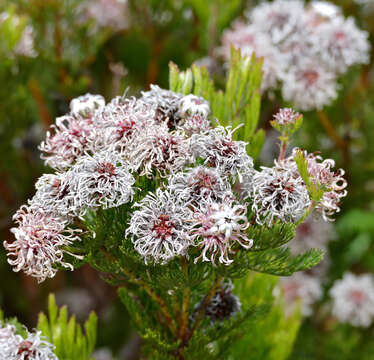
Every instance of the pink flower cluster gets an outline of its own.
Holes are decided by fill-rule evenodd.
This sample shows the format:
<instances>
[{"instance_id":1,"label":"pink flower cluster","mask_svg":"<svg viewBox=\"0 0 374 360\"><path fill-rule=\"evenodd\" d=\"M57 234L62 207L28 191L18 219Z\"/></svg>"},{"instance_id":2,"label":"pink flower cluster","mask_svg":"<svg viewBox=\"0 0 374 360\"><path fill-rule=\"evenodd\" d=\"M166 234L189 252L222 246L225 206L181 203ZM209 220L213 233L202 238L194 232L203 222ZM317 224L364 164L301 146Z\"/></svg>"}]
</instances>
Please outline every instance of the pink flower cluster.
<instances>
[{"instance_id":1,"label":"pink flower cluster","mask_svg":"<svg viewBox=\"0 0 374 360\"><path fill-rule=\"evenodd\" d=\"M363 64L369 62L369 52L370 48L367 32L361 30L357 27L353 18L345 18L339 7L324 1L313 1L306 4L301 0L276 0L272 2L264 1L247 13L247 19L243 21L236 21L230 30L225 31L222 38L222 46L217 52L229 61L231 46L240 49L243 54L250 56L254 54L259 58L263 58L263 67L264 77L261 90L281 89L284 100L292 102L295 107L304 110L319 109L336 99L339 88L337 81L340 75L346 73L349 67L358 64Z\"/></svg>"},{"instance_id":2,"label":"pink flower cluster","mask_svg":"<svg viewBox=\"0 0 374 360\"><path fill-rule=\"evenodd\" d=\"M88 94L71 101L71 113L57 119L40 147L45 163L57 170L52 174L44 174L36 183L36 195L14 215L17 226L12 229L16 239L13 243L4 242L10 263L16 272L21 270L41 281L56 274L56 265L73 269L67 258L74 255L74 242L80 240L77 218L84 222L86 214L101 209L116 208L133 201L134 195L141 191L136 185L141 177L143 183L156 185L156 191L148 193L139 201L133 204L134 209L123 235L132 242L134 249L145 261L164 264L178 256L188 256L193 253L195 263L199 260L230 265L237 251L251 248L254 241L247 236L250 223L272 225L276 219L286 222L296 222L305 214L311 202L306 188L291 158L276 164L274 168L264 168L260 171L254 170L252 158L247 154L245 142L233 140L234 129L220 126L213 128L210 124L210 105L203 99L194 95L184 95L152 86L150 91L145 92L138 98L117 97L107 104L101 96ZM344 187L330 170L332 163L328 161L320 163L319 158L311 157L311 176L317 181L326 183L339 195ZM319 205L329 215L336 211L337 205L330 198Z\"/></svg>"}]
</instances>

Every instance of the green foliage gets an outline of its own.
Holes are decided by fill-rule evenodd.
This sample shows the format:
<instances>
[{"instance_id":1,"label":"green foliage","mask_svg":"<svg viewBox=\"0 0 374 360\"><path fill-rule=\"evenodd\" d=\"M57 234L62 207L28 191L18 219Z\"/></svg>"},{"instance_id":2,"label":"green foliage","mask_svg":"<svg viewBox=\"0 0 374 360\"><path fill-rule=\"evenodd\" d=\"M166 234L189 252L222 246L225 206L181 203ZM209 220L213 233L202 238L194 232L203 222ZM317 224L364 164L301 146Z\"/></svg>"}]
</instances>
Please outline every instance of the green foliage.
<instances>
[{"instance_id":1,"label":"green foliage","mask_svg":"<svg viewBox=\"0 0 374 360\"><path fill-rule=\"evenodd\" d=\"M233 348L228 359L238 360L249 358L252 360L283 360L287 359L292 349L301 322L300 313L297 311L287 315L285 307L288 305L283 302L282 298L278 298L272 305L266 316L262 317L252 326L248 328L245 334ZM244 304L252 304L261 301L271 301L271 295L277 282L276 277L260 274L252 274L244 279L235 282L236 293L240 296Z\"/></svg>"},{"instance_id":2,"label":"green foliage","mask_svg":"<svg viewBox=\"0 0 374 360\"><path fill-rule=\"evenodd\" d=\"M56 304L54 296L50 294L48 301L48 317L44 313L39 314L38 325L37 327L50 342L56 347L54 352L58 356L59 360L89 360L95 346L96 338L97 318L93 311L84 325L85 334L84 334L80 325L76 323L75 316L68 318L68 313L66 305L59 309Z\"/></svg>"},{"instance_id":3,"label":"green foliage","mask_svg":"<svg viewBox=\"0 0 374 360\"><path fill-rule=\"evenodd\" d=\"M217 90L205 67L200 68L194 65L182 73L175 64L170 63L170 67L169 86L172 91L179 92L186 94L192 93L202 97L209 101L212 112L213 121L222 126L231 126L236 130L233 136L234 140L242 140L248 142L247 149L248 154L255 158L259 155L265 139L265 133L261 130L256 131L259 119L260 105L260 87L262 75L261 70L261 62L252 57L250 61L246 58L241 56L240 51L232 49L232 55L225 88Z\"/></svg>"}]
</instances>

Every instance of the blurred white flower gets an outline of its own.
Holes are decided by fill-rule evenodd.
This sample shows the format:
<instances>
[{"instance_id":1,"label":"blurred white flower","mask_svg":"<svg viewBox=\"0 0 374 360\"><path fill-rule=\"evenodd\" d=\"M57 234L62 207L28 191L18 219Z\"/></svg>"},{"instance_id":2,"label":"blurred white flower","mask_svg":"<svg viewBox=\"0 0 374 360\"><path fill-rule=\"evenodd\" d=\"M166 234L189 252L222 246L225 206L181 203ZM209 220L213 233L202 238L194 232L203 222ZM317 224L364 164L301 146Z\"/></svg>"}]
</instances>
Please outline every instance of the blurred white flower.
<instances>
[{"instance_id":1,"label":"blurred white flower","mask_svg":"<svg viewBox=\"0 0 374 360\"><path fill-rule=\"evenodd\" d=\"M349 272L344 274L342 279L336 281L330 291L330 295L332 299L332 313L339 321L348 323L354 326L363 327L369 327L373 321L374 315L374 281L371 274L355 275Z\"/></svg>"}]
</instances>

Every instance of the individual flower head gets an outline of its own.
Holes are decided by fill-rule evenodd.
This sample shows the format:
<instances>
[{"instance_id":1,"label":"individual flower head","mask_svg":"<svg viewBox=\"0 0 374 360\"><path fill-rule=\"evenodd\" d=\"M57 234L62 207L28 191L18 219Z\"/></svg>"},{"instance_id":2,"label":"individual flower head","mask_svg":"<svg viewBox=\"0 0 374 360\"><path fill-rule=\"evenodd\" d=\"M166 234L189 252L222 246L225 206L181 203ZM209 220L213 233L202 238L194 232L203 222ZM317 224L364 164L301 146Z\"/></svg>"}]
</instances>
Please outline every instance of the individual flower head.
<instances>
[{"instance_id":1,"label":"individual flower head","mask_svg":"<svg viewBox=\"0 0 374 360\"><path fill-rule=\"evenodd\" d=\"M212 324L226 320L236 315L241 309L241 304L239 298L232 293L233 287L231 280L226 282L222 283L220 287L213 296L206 308L205 312L205 316L209 317Z\"/></svg>"},{"instance_id":2,"label":"individual flower head","mask_svg":"<svg viewBox=\"0 0 374 360\"><path fill-rule=\"evenodd\" d=\"M130 164L135 168L139 170L141 175L145 175L150 176L155 169L161 176L165 176L169 173L180 171L186 164L193 161L190 149L189 140L185 138L183 133L179 131L170 132L165 124L146 127L143 132L139 134L127 150Z\"/></svg>"},{"instance_id":3,"label":"individual flower head","mask_svg":"<svg viewBox=\"0 0 374 360\"><path fill-rule=\"evenodd\" d=\"M368 39L369 34L365 31L358 29L353 18L344 19L343 17L338 17L332 21L324 23L316 28L317 35L311 39L315 41L314 45L320 57L325 64L334 71L341 73L345 73L350 66L358 64L364 64L369 62L369 57L370 45Z\"/></svg>"},{"instance_id":4,"label":"individual flower head","mask_svg":"<svg viewBox=\"0 0 374 360\"><path fill-rule=\"evenodd\" d=\"M116 97L105 107L98 117L98 125L101 129L100 136L96 137L94 148L97 150L103 150L114 149L122 152L126 157L126 148L130 142L142 132L144 128L154 125L155 111L153 107L141 100L134 98Z\"/></svg>"},{"instance_id":5,"label":"individual flower head","mask_svg":"<svg viewBox=\"0 0 374 360\"><path fill-rule=\"evenodd\" d=\"M30 207L36 209L41 208L47 214L59 216L70 219L80 213L80 209L76 207L76 191L72 171L64 172L52 174L43 174L38 180L35 185L37 192L29 203Z\"/></svg>"},{"instance_id":6,"label":"individual flower head","mask_svg":"<svg viewBox=\"0 0 374 360\"><path fill-rule=\"evenodd\" d=\"M294 124L303 116L296 112L295 112L290 108L281 108L278 113L274 115L274 120L278 125L283 126L292 125Z\"/></svg>"},{"instance_id":7,"label":"individual flower head","mask_svg":"<svg viewBox=\"0 0 374 360\"><path fill-rule=\"evenodd\" d=\"M200 134L196 134L191 137L191 147L193 155L195 159L202 158L206 166L215 167L218 171L227 176L231 175L233 177L239 179L239 183L243 181L243 177L252 175L253 171L253 159L246 153L246 143L241 141L234 141L232 138L233 130L229 127L225 127L219 126L219 127L211 129L204 133Z\"/></svg>"},{"instance_id":8,"label":"individual flower head","mask_svg":"<svg viewBox=\"0 0 374 360\"><path fill-rule=\"evenodd\" d=\"M81 157L71 170L73 176L76 180L75 189L76 187L76 208L81 209L80 216L84 215L87 209L101 207L105 209L119 206L129 202L132 198L134 191L132 187L135 181L129 170L128 165L117 152L103 152L95 153L93 156L87 155Z\"/></svg>"},{"instance_id":9,"label":"individual flower head","mask_svg":"<svg viewBox=\"0 0 374 360\"><path fill-rule=\"evenodd\" d=\"M302 1L294 0L276 0L272 2L263 2L254 8L252 12L248 14L250 21L261 31L269 34L274 44L278 43L285 39L290 33L297 31L302 23L302 20L304 16L304 5Z\"/></svg>"},{"instance_id":10,"label":"individual flower head","mask_svg":"<svg viewBox=\"0 0 374 360\"><path fill-rule=\"evenodd\" d=\"M139 209L133 212L128 228L125 235L131 237L135 250L143 257L145 262L152 261L156 263L164 264L177 256L186 255L188 247L192 245L192 241L190 235L190 226L188 222L192 216L190 210L180 197L168 191L162 191L159 187L154 195L152 192L147 195L138 203L133 205Z\"/></svg>"},{"instance_id":11,"label":"individual flower head","mask_svg":"<svg viewBox=\"0 0 374 360\"><path fill-rule=\"evenodd\" d=\"M316 208L322 215L325 221L331 220L331 216L340 211L340 207L339 207L341 199L347 195L347 181L343 178L344 172L343 168L336 171L332 171L335 164L334 160L330 159L324 159L320 156L313 154L314 153L308 154L304 150L304 156L307 161L307 168L309 175L316 184L324 186L326 191L324 193ZM297 166L293 159L299 150L300 149L294 148L292 154L284 163L288 163L286 166L294 167L296 173Z\"/></svg>"},{"instance_id":12,"label":"individual flower head","mask_svg":"<svg viewBox=\"0 0 374 360\"><path fill-rule=\"evenodd\" d=\"M7 360L12 359L12 357L17 350L19 344L23 339L21 336L16 334L16 329L14 325L6 324L0 324L0 360Z\"/></svg>"},{"instance_id":13,"label":"individual flower head","mask_svg":"<svg viewBox=\"0 0 374 360\"><path fill-rule=\"evenodd\" d=\"M46 215L42 209L32 209L24 204L13 217L19 227L12 228L11 231L15 236L15 241L11 243L4 242L4 246L8 253L8 263L14 267L15 272L22 270L27 274L37 278L38 282L42 282L48 277L53 277L58 270L52 266L56 264L72 270L73 268L71 264L64 261L63 257L65 252L64 247L69 245L76 241L80 240L78 235L80 231L67 228L68 222L62 218Z\"/></svg>"},{"instance_id":14,"label":"individual flower head","mask_svg":"<svg viewBox=\"0 0 374 360\"><path fill-rule=\"evenodd\" d=\"M105 99L100 95L93 95L89 93L86 94L73 99L70 103L70 107L71 113L75 113L80 115L86 118L92 118L96 113L104 108L105 104Z\"/></svg>"},{"instance_id":15,"label":"individual flower head","mask_svg":"<svg viewBox=\"0 0 374 360\"><path fill-rule=\"evenodd\" d=\"M254 55L258 58L263 60L262 68L263 74L263 79L261 85L261 90L264 91L270 88L274 88L277 82L278 74L283 68L283 63L281 55L276 47L274 47L269 36L255 27L240 21L235 21L231 29L225 30L222 37L222 47L218 50L218 54L222 55L226 62L229 62L231 55L231 47L233 47L240 50L242 55L245 56L250 57Z\"/></svg>"},{"instance_id":16,"label":"individual flower head","mask_svg":"<svg viewBox=\"0 0 374 360\"><path fill-rule=\"evenodd\" d=\"M282 87L282 95L284 100L292 102L296 108L303 110L321 109L324 106L331 103L337 96L337 89L338 87L335 74L327 69L318 61L309 59L305 59L292 66L290 66L287 72L283 73L282 78L283 82Z\"/></svg>"},{"instance_id":17,"label":"individual flower head","mask_svg":"<svg viewBox=\"0 0 374 360\"><path fill-rule=\"evenodd\" d=\"M217 256L220 263L226 265L230 265L234 260L229 258L230 254L234 254L236 251L235 247L238 245L246 249L252 248L253 240L248 238L246 230L249 226L248 220L246 215L247 211L246 206L236 203L232 197L227 197L221 202L214 202L210 200L205 201L200 207L195 209L192 235L196 245L201 249L201 255L195 259L195 263L199 260L211 262L214 266Z\"/></svg>"},{"instance_id":18,"label":"individual flower head","mask_svg":"<svg viewBox=\"0 0 374 360\"><path fill-rule=\"evenodd\" d=\"M39 148L42 152L41 158L45 160L45 164L50 166L55 169L60 170L65 170L75 163L78 157L91 149L92 139L96 136L95 133L97 127L91 118L85 118L79 115L65 115L56 119L56 124L51 126L51 131L47 131L46 140L41 143Z\"/></svg>"},{"instance_id":19,"label":"individual flower head","mask_svg":"<svg viewBox=\"0 0 374 360\"><path fill-rule=\"evenodd\" d=\"M229 184L216 169L203 166L197 166L199 167L189 169L185 172L179 172L171 175L168 182L169 183L168 188L178 196L184 199L188 202L192 202L193 204L197 204L203 200L210 199L217 201L225 198L231 189Z\"/></svg>"},{"instance_id":20,"label":"individual flower head","mask_svg":"<svg viewBox=\"0 0 374 360\"><path fill-rule=\"evenodd\" d=\"M31 333L27 331L27 335L26 339L16 333L16 327L8 324L1 328L0 329L0 360L58 360L57 356L55 355L53 351L55 347L50 343L45 340L40 331L38 331Z\"/></svg>"},{"instance_id":21,"label":"individual flower head","mask_svg":"<svg viewBox=\"0 0 374 360\"><path fill-rule=\"evenodd\" d=\"M146 92L142 92L142 96L141 99L145 102L153 106L156 110L156 121L160 123L166 122L169 128L175 128L179 123L181 119L179 112L179 104L184 95L163 89L156 85L151 85L151 90Z\"/></svg>"},{"instance_id":22,"label":"individual flower head","mask_svg":"<svg viewBox=\"0 0 374 360\"><path fill-rule=\"evenodd\" d=\"M253 188L251 196L253 202L252 209L256 216L256 221L260 224L264 223L271 225L276 218L284 222L297 222L305 213L311 203L305 183L299 175L294 172L292 167L282 166L275 166L271 168L263 167L261 171L255 173L252 184Z\"/></svg>"},{"instance_id":23,"label":"individual flower head","mask_svg":"<svg viewBox=\"0 0 374 360\"><path fill-rule=\"evenodd\" d=\"M371 274L354 275L354 274L348 272L344 274L342 279L336 281L330 291L330 295L332 299L332 313L339 321L348 323L354 326L363 327L369 327L373 321L374 315L374 282Z\"/></svg>"},{"instance_id":24,"label":"individual flower head","mask_svg":"<svg viewBox=\"0 0 374 360\"><path fill-rule=\"evenodd\" d=\"M192 93L181 98L179 105L179 112L180 116L184 118L190 116L196 115L200 115L206 118L209 115L210 111L210 107L208 102L202 98L194 95Z\"/></svg>"},{"instance_id":25,"label":"individual flower head","mask_svg":"<svg viewBox=\"0 0 374 360\"><path fill-rule=\"evenodd\" d=\"M287 312L291 312L294 306L297 301L301 301L301 311L304 316L310 316L312 313L312 305L316 302L322 298L323 293L321 284L318 278L308 274L302 272L298 272L289 277L280 277L279 284L285 299L285 303L287 304Z\"/></svg>"}]
</instances>

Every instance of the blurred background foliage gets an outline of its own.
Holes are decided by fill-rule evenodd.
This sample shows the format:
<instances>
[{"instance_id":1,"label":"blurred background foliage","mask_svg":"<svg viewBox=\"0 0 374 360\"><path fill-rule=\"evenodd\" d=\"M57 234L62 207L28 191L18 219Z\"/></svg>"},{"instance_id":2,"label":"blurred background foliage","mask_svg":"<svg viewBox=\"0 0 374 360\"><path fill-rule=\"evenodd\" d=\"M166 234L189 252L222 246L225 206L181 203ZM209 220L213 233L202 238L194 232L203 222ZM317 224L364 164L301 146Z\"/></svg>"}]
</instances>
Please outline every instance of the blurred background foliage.
<instances>
[{"instance_id":1,"label":"blurred background foliage","mask_svg":"<svg viewBox=\"0 0 374 360\"><path fill-rule=\"evenodd\" d=\"M123 7L105 10L101 15L114 11L117 20L99 19L100 9L93 14L94 3L106 3L102 0L0 0L0 181L0 227L1 239L9 241L13 238L9 230L12 225L11 216L34 192L34 182L44 172L48 172L39 158L37 147L55 118L68 112L70 99L88 92L101 94L108 100L127 91L129 95L136 95L153 83L168 88L169 66L170 60L183 70L196 61L200 64L206 63L219 45L222 32L237 18L260 1L242 0L134 0L122 3ZM374 271L374 148L371 144L374 131L374 108L373 55L370 64L353 68L341 80L341 87L338 99L331 105L320 111L305 112L303 126L293 143L308 150L319 149L325 158L336 158L337 166L345 169L349 185L347 197L335 224L338 239L330 243L329 252L331 260L326 289L348 269L357 273ZM134 333L124 308L116 298L116 291L105 284L91 268L84 266L73 273L59 272L55 278L37 286L35 280L20 273L13 273L6 261L5 250L0 246L0 306L7 316L16 316L25 324L35 327L38 312L46 307L47 293L56 292L57 302L66 302L78 318L85 319L90 310L96 310L99 320L98 347L109 347L119 358L138 359L140 341ZM374 332L372 328L361 330L342 324L327 316L323 303L318 312L300 325L298 312L286 317L283 304L275 303L265 319L244 338L240 340L232 355L233 359L294 359L372 359L373 347L371 340ZM273 115L281 107L287 105L277 93L262 98L260 127L266 131L273 143L267 144L260 158L263 164L275 157L267 155L276 147L270 124ZM271 296L277 278L265 275L257 275L236 285L236 292L248 301L256 302L262 295ZM371 45L374 49L374 6L361 6L352 0L334 0L347 15L354 16L359 26L369 32ZM222 69L213 73L217 83L223 84ZM32 32L31 38L23 38L28 31ZM296 341L290 356L295 337Z\"/></svg>"}]
</instances>

